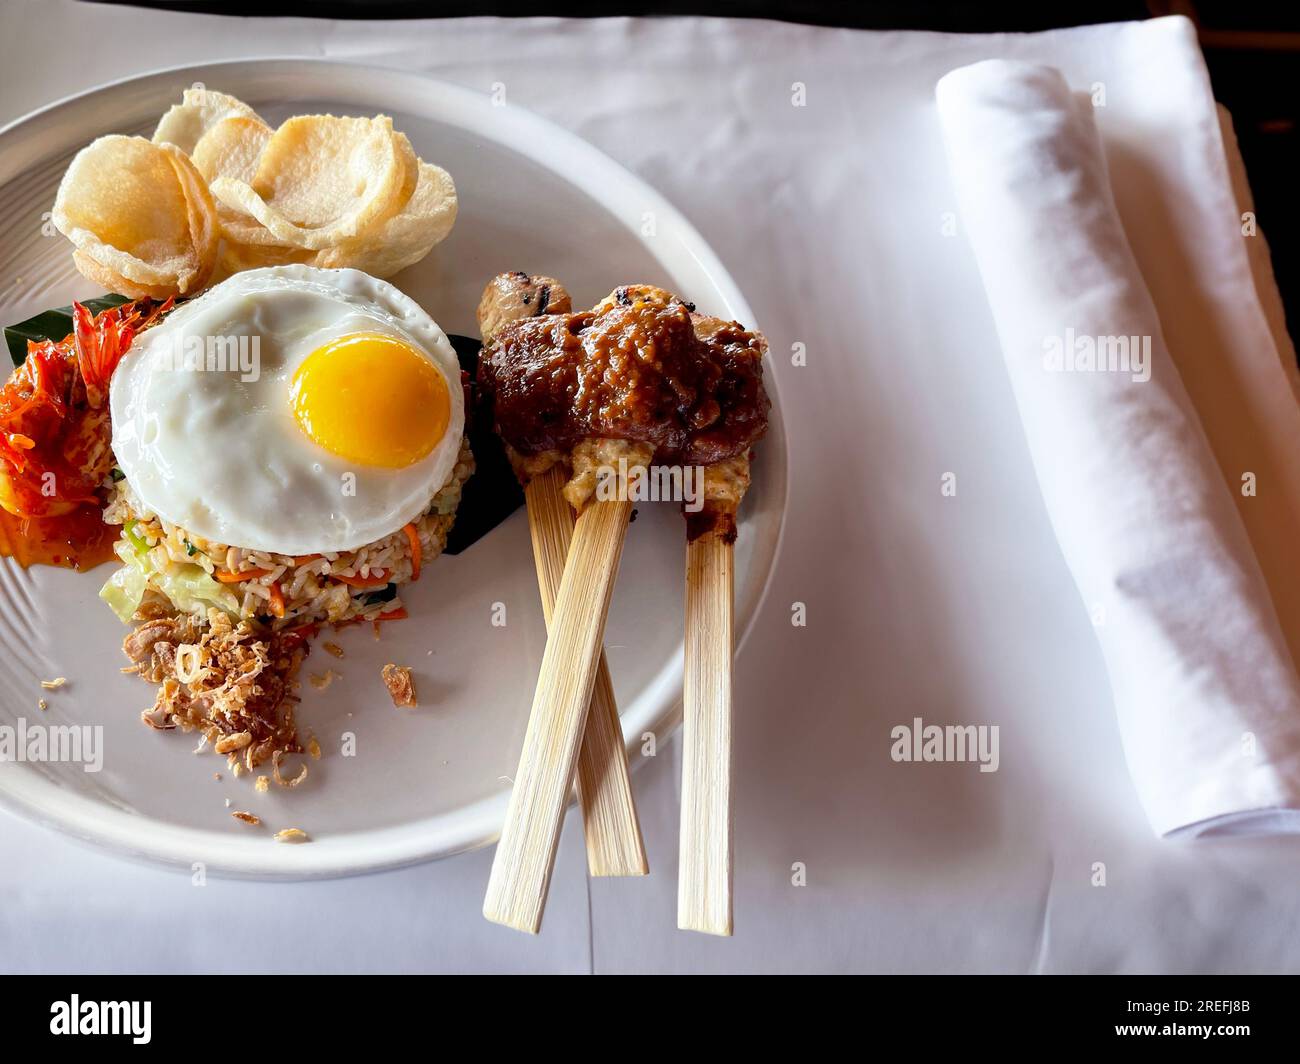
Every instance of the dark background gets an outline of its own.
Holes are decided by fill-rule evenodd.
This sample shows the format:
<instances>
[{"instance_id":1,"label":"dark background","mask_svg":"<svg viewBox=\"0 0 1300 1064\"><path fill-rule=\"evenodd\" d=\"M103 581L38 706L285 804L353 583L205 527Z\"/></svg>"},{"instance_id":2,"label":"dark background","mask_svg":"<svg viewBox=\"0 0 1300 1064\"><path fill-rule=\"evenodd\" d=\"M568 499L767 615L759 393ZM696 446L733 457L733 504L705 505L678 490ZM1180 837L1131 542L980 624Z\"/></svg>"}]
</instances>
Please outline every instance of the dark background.
<instances>
[{"instance_id":1,"label":"dark background","mask_svg":"<svg viewBox=\"0 0 1300 1064\"><path fill-rule=\"evenodd\" d=\"M1179 13L1196 22L1217 98L1231 111L1250 179L1260 228L1269 242L1292 336L1300 326L1300 146L1300 3L1295 0L1168 0L1023 3L883 0L502 0L327 0L315 3L294 3L281 0L194 0L138 0L134 6L248 16L292 15L337 18L430 18L475 15L563 15L583 17L617 15L709 15L780 19L797 22L876 29L920 29L956 32L1032 31L1083 24L1129 20Z\"/></svg>"}]
</instances>

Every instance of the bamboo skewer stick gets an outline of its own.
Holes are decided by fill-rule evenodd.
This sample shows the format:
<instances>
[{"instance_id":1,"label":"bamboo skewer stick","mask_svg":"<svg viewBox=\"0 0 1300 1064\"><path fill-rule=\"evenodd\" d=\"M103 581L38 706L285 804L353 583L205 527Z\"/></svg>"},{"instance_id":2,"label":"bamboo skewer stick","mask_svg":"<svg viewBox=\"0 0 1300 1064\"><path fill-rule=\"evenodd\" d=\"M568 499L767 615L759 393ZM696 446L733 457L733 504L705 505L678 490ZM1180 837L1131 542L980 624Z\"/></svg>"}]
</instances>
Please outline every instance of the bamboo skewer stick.
<instances>
[{"instance_id":1,"label":"bamboo skewer stick","mask_svg":"<svg viewBox=\"0 0 1300 1064\"><path fill-rule=\"evenodd\" d=\"M630 784L627 756L610 675L602 647L599 654L591 698L577 764L576 787L583 816L589 874L595 877L647 875L649 868ZM529 480L524 491L544 617L549 628L570 547L574 521L572 509L562 492L565 481L563 468L555 466Z\"/></svg>"},{"instance_id":2,"label":"bamboo skewer stick","mask_svg":"<svg viewBox=\"0 0 1300 1064\"><path fill-rule=\"evenodd\" d=\"M732 694L734 582L734 524L727 523L730 534L716 528L688 541L686 566L683 755L679 873L678 928L729 937L733 928Z\"/></svg>"},{"instance_id":3,"label":"bamboo skewer stick","mask_svg":"<svg viewBox=\"0 0 1300 1064\"><path fill-rule=\"evenodd\" d=\"M490 920L533 934L539 930L561 828L600 659L604 626L632 507L627 501L592 501L579 516L553 610L548 638L503 831L496 851L482 912Z\"/></svg>"}]
</instances>

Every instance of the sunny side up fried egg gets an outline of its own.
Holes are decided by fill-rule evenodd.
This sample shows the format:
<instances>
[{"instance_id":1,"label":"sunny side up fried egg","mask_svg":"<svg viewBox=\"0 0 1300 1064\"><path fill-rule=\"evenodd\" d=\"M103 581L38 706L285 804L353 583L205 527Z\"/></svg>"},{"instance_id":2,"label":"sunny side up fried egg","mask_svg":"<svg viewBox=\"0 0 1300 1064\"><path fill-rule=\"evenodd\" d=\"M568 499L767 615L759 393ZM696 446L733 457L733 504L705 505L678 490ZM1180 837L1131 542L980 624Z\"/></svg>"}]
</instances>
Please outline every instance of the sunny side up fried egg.
<instances>
[{"instance_id":1,"label":"sunny side up fried egg","mask_svg":"<svg viewBox=\"0 0 1300 1064\"><path fill-rule=\"evenodd\" d=\"M385 537L423 513L454 469L464 429L465 411L458 359L444 332L415 302L388 283L352 269L330 270L293 265L242 272L181 307L135 342L115 372L111 386L112 444L119 465L141 505L165 520L213 541L273 553L295 555L351 550Z\"/></svg>"}]
</instances>

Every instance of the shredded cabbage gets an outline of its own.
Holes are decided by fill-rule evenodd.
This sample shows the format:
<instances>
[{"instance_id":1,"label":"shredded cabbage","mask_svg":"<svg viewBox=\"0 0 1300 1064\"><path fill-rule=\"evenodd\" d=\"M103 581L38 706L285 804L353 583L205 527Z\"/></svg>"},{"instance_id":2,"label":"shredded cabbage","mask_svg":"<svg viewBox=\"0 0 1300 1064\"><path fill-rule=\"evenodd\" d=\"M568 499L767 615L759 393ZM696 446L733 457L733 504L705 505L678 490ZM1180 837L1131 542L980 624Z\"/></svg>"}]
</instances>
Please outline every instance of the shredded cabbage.
<instances>
[{"instance_id":1,"label":"shredded cabbage","mask_svg":"<svg viewBox=\"0 0 1300 1064\"><path fill-rule=\"evenodd\" d=\"M239 617L239 599L232 590L219 583L198 565L165 561L160 568L155 559L155 551L137 555L128 541L119 540L114 549L125 564L109 578L98 594L124 623L128 623L138 608L146 590L151 586L166 596L177 609L202 617L209 606L221 609L235 619Z\"/></svg>"},{"instance_id":2,"label":"shredded cabbage","mask_svg":"<svg viewBox=\"0 0 1300 1064\"><path fill-rule=\"evenodd\" d=\"M206 617L207 606L212 606L220 609L237 619L240 612L240 601L234 592L217 581L198 565L173 563L155 577L154 583L180 610Z\"/></svg>"},{"instance_id":3,"label":"shredded cabbage","mask_svg":"<svg viewBox=\"0 0 1300 1064\"><path fill-rule=\"evenodd\" d=\"M122 623L130 623L133 615L138 608L147 586L147 578L142 566L129 562L115 571L99 592L99 597L106 602Z\"/></svg>"}]
</instances>

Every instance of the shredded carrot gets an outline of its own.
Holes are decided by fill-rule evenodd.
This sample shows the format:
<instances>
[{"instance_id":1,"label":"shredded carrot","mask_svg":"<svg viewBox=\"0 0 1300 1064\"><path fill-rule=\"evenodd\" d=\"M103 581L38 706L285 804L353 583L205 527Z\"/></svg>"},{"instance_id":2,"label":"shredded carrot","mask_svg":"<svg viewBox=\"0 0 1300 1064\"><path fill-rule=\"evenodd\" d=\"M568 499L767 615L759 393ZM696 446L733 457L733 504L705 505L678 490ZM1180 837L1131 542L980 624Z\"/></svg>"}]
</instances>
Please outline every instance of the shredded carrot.
<instances>
[{"instance_id":1,"label":"shredded carrot","mask_svg":"<svg viewBox=\"0 0 1300 1064\"><path fill-rule=\"evenodd\" d=\"M418 532L414 524L408 523L403 528L410 545L412 568L412 582L419 579L421 568L422 552Z\"/></svg>"},{"instance_id":2,"label":"shredded carrot","mask_svg":"<svg viewBox=\"0 0 1300 1064\"><path fill-rule=\"evenodd\" d=\"M293 556L293 560L295 567L320 558L324 556L318 553L297 556Z\"/></svg>"},{"instance_id":3,"label":"shredded carrot","mask_svg":"<svg viewBox=\"0 0 1300 1064\"><path fill-rule=\"evenodd\" d=\"M353 587L364 588L383 586L388 583L388 571L382 570L372 570L371 575L367 577L332 574L333 579Z\"/></svg>"},{"instance_id":4,"label":"shredded carrot","mask_svg":"<svg viewBox=\"0 0 1300 1064\"><path fill-rule=\"evenodd\" d=\"M284 630L280 634L281 639L295 646L315 638L319 632L321 627L319 623L309 623Z\"/></svg>"},{"instance_id":5,"label":"shredded carrot","mask_svg":"<svg viewBox=\"0 0 1300 1064\"><path fill-rule=\"evenodd\" d=\"M252 579L259 579L269 574L272 570L255 568L236 573L228 571L215 572L216 579L220 582L229 584L242 582Z\"/></svg>"},{"instance_id":6,"label":"shredded carrot","mask_svg":"<svg viewBox=\"0 0 1300 1064\"><path fill-rule=\"evenodd\" d=\"M271 611L276 618L284 618L286 610L286 603L284 595L279 583L277 582L270 585Z\"/></svg>"},{"instance_id":7,"label":"shredded carrot","mask_svg":"<svg viewBox=\"0 0 1300 1064\"><path fill-rule=\"evenodd\" d=\"M407 618L409 616L405 607L399 607L377 616L372 622L375 635L377 639L380 632L380 623L386 621L394 621Z\"/></svg>"}]
</instances>

